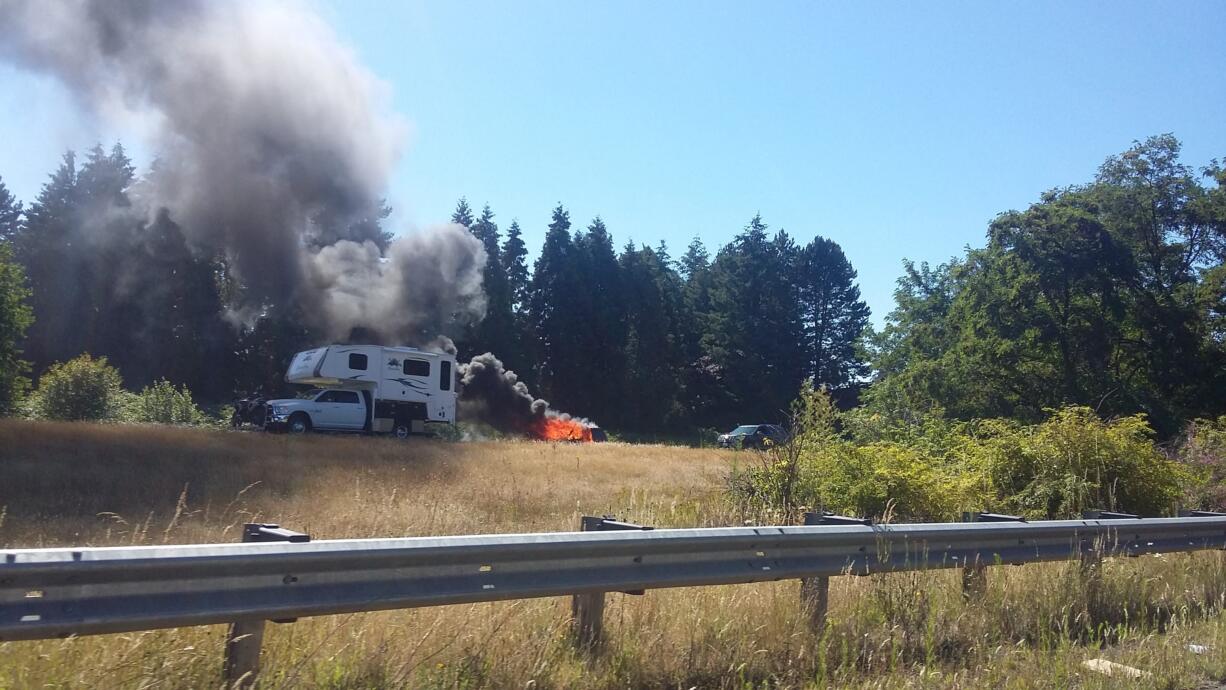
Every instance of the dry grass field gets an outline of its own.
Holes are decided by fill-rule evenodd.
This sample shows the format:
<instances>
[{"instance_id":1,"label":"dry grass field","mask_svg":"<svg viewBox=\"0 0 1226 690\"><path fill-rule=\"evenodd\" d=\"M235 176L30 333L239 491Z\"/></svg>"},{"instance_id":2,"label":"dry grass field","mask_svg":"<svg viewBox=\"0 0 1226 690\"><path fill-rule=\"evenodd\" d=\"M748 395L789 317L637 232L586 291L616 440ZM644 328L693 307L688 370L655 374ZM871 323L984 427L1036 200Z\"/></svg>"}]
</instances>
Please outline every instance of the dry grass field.
<instances>
[{"instance_id":1,"label":"dry grass field","mask_svg":"<svg viewBox=\"0 0 1226 690\"><path fill-rule=\"evenodd\" d=\"M818 637L805 628L796 582L647 592L646 596L609 595L605 617L608 644L592 658L571 650L567 600L550 599L325 617L268 627L261 688L514 688L1097 687L1212 688L1226 680L1226 560L1220 552L1107 561L1099 587L1090 588L1074 564L990 568L988 592L981 601L964 601L956 572L940 572L832 579L830 626ZM313 436L303 438L189 429L0 421L0 547L139 544L237 540L242 522L271 521L324 538L572 530L582 514L607 514L660 527L733 525L744 517L722 497L722 479L739 455L730 452L619 444L471 443ZM0 688L219 688L224 626L208 627L40 642L0 643ZM1101 676L1080 665L1097 657L1142 669L1149 674L1138 679Z\"/></svg>"}]
</instances>

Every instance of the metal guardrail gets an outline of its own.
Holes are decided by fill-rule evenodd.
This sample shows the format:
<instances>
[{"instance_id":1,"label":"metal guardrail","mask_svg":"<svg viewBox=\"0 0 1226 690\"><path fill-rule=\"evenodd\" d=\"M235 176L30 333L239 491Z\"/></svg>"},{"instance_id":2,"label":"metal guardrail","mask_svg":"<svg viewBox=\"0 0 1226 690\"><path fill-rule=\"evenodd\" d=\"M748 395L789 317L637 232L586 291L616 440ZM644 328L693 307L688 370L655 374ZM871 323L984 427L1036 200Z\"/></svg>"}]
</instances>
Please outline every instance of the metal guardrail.
<instances>
[{"instance_id":1,"label":"metal guardrail","mask_svg":"<svg viewBox=\"0 0 1226 690\"><path fill-rule=\"evenodd\" d=\"M741 583L998 563L1018 564L1071 559L1088 552L1131 556L1226 547L1226 516L1181 518L875 525L835 525L617 531L197 545L0 550L0 640L25 640L219 623L248 619L285 619L341 613L602 592Z\"/></svg>"}]
</instances>

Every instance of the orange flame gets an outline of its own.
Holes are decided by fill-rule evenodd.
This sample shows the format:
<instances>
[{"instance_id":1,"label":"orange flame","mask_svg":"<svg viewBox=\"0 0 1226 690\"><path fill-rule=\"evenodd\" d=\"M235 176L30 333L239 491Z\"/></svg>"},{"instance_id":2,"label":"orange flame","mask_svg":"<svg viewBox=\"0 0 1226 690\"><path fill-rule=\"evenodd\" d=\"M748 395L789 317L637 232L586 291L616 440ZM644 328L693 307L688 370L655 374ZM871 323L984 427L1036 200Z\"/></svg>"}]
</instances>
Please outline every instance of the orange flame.
<instances>
[{"instance_id":1,"label":"orange flame","mask_svg":"<svg viewBox=\"0 0 1226 690\"><path fill-rule=\"evenodd\" d=\"M540 440L555 441L593 442L591 430L587 425L572 419L565 419L558 417L542 417L534 426L532 432L533 436Z\"/></svg>"}]
</instances>

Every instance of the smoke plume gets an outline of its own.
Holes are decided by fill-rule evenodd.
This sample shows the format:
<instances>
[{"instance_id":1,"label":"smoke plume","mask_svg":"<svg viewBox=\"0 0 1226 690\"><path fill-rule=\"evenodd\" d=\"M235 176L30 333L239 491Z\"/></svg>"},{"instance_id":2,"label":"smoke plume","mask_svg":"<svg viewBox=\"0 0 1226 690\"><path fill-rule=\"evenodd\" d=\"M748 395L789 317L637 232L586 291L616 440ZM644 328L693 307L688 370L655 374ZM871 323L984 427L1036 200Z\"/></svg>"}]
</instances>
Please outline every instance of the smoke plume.
<instances>
[{"instance_id":1,"label":"smoke plume","mask_svg":"<svg viewBox=\"0 0 1226 690\"><path fill-rule=\"evenodd\" d=\"M590 421L551 409L547 401L535 398L514 372L506 369L501 361L491 352L474 357L468 364L461 366L461 411L465 417L481 419L499 431L525 435L535 438L548 440L591 441L594 424Z\"/></svg>"},{"instance_id":2,"label":"smoke plume","mask_svg":"<svg viewBox=\"0 0 1226 690\"><path fill-rule=\"evenodd\" d=\"M386 342L399 338L401 342L423 344L443 333L455 332L466 310L484 310L485 298L482 288L482 271L486 258L482 243L460 225L443 225L428 233L410 235L391 243L384 258L373 242L338 241L310 256L308 274L313 293L319 295L319 311L325 316L330 340L344 339L354 328L363 328Z\"/></svg>"},{"instance_id":3,"label":"smoke plume","mask_svg":"<svg viewBox=\"0 0 1226 690\"><path fill-rule=\"evenodd\" d=\"M377 222L391 171L399 156L404 125L386 111L387 88L358 63L327 26L300 3L227 0L0 0L0 58L59 79L87 111L113 121L141 123L157 160L128 211L152 219L165 212L180 227L193 251L223 257L243 287L230 306L239 319L250 320L271 304L297 303L314 325L337 339L359 326L385 340L417 343L484 315L481 271L485 258L480 242L455 227L444 226L388 242Z\"/></svg>"}]
</instances>

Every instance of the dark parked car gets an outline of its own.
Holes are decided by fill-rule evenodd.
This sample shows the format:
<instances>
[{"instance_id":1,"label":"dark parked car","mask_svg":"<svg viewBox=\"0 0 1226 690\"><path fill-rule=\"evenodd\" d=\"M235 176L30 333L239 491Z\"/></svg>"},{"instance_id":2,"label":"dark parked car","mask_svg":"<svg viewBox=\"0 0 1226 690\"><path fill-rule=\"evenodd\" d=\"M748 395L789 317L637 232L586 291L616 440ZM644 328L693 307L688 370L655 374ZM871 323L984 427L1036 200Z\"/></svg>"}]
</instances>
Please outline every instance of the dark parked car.
<instances>
[{"instance_id":1,"label":"dark parked car","mask_svg":"<svg viewBox=\"0 0 1226 690\"><path fill-rule=\"evenodd\" d=\"M788 433L781 426L772 424L753 424L739 426L728 433L720 435L717 440L719 446L726 448L750 448L763 449L771 445L786 443L788 439Z\"/></svg>"}]
</instances>

